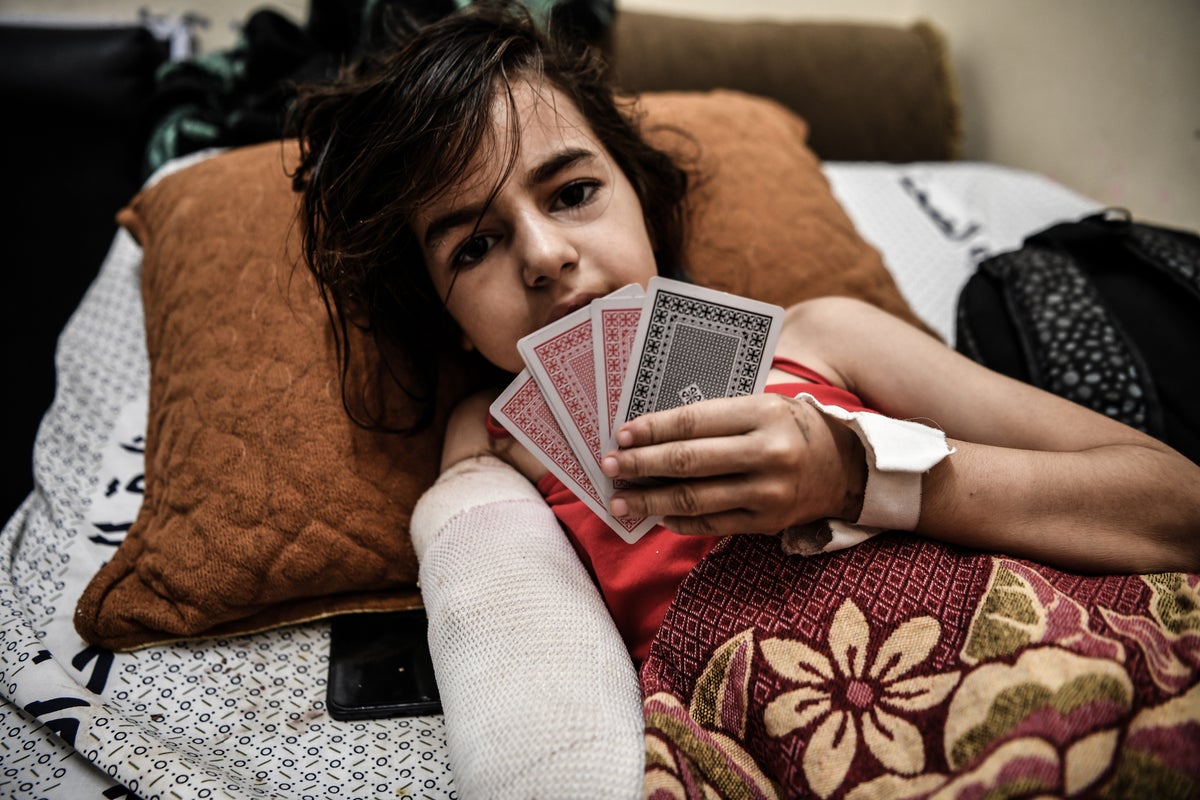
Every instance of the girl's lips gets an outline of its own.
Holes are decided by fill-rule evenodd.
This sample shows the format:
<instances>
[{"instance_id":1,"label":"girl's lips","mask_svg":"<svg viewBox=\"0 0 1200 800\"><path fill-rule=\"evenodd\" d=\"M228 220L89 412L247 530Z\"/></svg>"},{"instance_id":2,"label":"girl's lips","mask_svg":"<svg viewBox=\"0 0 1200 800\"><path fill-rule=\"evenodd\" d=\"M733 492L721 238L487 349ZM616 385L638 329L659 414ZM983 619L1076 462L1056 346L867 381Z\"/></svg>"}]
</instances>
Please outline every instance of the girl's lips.
<instances>
[{"instance_id":1,"label":"girl's lips","mask_svg":"<svg viewBox=\"0 0 1200 800\"><path fill-rule=\"evenodd\" d=\"M584 293L571 296L558 303L552 309L547 324L555 322L573 312L588 305L593 300L602 295L591 293Z\"/></svg>"}]
</instances>

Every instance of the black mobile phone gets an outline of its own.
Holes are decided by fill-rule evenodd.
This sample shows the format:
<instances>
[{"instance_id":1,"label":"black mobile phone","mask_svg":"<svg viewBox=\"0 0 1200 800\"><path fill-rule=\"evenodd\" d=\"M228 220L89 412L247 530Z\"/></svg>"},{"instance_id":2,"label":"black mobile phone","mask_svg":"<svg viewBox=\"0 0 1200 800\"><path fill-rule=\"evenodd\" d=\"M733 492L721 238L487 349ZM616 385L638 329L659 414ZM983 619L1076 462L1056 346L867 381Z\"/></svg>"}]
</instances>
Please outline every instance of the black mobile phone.
<instances>
[{"instance_id":1,"label":"black mobile phone","mask_svg":"<svg viewBox=\"0 0 1200 800\"><path fill-rule=\"evenodd\" d=\"M336 616L332 619L327 691L327 705L331 716L338 721L435 714L442 711L427 641L427 621L424 608L399 612L359 613Z\"/></svg>"}]
</instances>

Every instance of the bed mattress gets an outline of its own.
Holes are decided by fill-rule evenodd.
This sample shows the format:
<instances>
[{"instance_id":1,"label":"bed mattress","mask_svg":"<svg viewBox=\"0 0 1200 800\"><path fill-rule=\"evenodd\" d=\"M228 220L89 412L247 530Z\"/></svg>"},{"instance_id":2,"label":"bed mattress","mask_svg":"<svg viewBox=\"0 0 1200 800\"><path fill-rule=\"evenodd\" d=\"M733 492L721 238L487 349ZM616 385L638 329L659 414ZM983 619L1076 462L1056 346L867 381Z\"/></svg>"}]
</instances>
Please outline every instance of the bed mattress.
<instances>
[{"instance_id":1,"label":"bed mattress","mask_svg":"<svg viewBox=\"0 0 1200 800\"><path fill-rule=\"evenodd\" d=\"M197 798L455 797L441 716L354 722L335 722L324 707L330 626L317 622L228 639L206 639L117 654L89 646L76 635L71 619L79 593L120 542L139 507L148 374L139 289L141 251L131 237L121 230L88 293L62 333L57 351L57 392L38 433L33 464L36 489L0 532L5 568L0 576L0 696L0 797L59 798L119 796L123 787L142 798ZM952 344L957 293L982 257L1018 246L1025 235L1052 223L1092 213L1099 205L1040 175L988 164L954 163L900 165L833 163L825 166L833 190L865 237L881 251L903 294L928 325Z\"/></svg>"}]
</instances>

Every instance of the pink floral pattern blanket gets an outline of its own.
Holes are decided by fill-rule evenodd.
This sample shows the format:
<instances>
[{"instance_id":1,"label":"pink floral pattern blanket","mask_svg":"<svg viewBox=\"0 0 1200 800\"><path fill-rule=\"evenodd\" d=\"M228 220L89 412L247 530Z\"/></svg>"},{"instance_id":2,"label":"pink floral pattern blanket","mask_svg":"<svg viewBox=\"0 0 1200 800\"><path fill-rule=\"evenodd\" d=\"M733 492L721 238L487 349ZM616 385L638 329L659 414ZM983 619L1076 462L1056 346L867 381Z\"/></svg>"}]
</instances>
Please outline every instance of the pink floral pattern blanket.
<instances>
[{"instance_id":1,"label":"pink floral pattern blanket","mask_svg":"<svg viewBox=\"0 0 1200 800\"><path fill-rule=\"evenodd\" d=\"M772 537L730 537L685 580L642 668L646 738L645 796L651 798L1008 798L1013 797L1200 798L1200 576L1183 573L1084 577L1024 560L960 550L911 535L887 534L845 551L807 559L785 556Z\"/></svg>"}]
</instances>

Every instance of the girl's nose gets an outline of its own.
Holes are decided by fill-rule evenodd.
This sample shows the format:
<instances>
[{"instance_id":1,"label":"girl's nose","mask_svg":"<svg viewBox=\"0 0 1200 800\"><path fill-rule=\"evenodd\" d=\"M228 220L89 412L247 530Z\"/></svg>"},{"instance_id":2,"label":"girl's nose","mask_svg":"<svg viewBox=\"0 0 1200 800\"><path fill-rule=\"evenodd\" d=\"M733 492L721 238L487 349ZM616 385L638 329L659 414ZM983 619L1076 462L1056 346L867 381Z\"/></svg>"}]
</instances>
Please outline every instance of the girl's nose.
<instances>
[{"instance_id":1,"label":"girl's nose","mask_svg":"<svg viewBox=\"0 0 1200 800\"><path fill-rule=\"evenodd\" d=\"M558 279L563 271L577 265L579 255L567 233L552 221L543 220L526 224L520 234L520 247L523 276L527 286L537 287Z\"/></svg>"}]
</instances>

